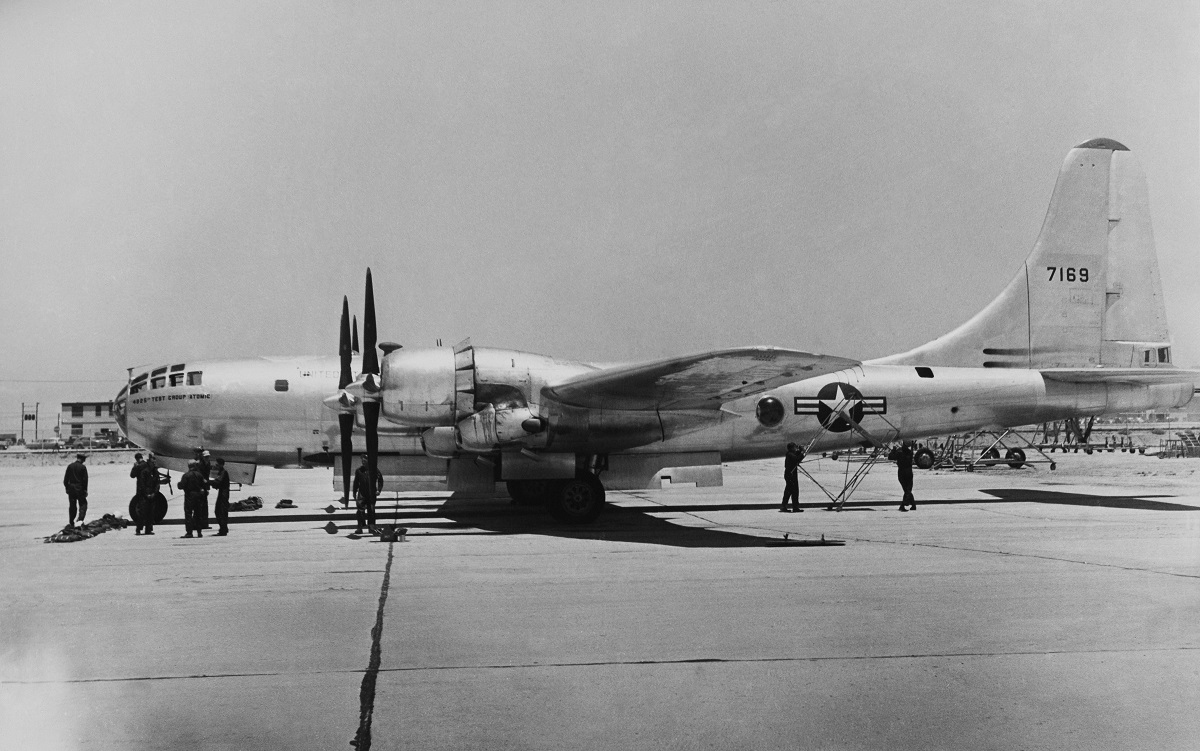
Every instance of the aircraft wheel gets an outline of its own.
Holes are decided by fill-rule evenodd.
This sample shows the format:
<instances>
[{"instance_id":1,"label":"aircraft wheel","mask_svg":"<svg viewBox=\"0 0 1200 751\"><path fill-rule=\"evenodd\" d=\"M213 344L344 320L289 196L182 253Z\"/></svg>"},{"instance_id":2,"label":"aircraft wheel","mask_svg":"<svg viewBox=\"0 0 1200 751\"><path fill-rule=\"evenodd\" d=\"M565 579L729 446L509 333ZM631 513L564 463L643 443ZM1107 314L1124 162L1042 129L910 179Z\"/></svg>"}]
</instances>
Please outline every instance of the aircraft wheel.
<instances>
[{"instance_id":1,"label":"aircraft wheel","mask_svg":"<svg viewBox=\"0 0 1200 751\"><path fill-rule=\"evenodd\" d=\"M1050 465L1050 470L1052 471L1056 470L1056 466L1057 466L1055 462L1051 462Z\"/></svg>"},{"instance_id":2,"label":"aircraft wheel","mask_svg":"<svg viewBox=\"0 0 1200 751\"><path fill-rule=\"evenodd\" d=\"M914 459L914 463L918 468L926 470L931 469L935 462L935 457L932 451L927 448L922 448L916 452Z\"/></svg>"},{"instance_id":3,"label":"aircraft wheel","mask_svg":"<svg viewBox=\"0 0 1200 751\"><path fill-rule=\"evenodd\" d=\"M153 520L152 524L159 524L164 520L168 510L168 501L161 492L157 492L155 498L152 509ZM137 502L138 498L136 493L131 499L128 509L130 518L136 526L144 526L137 511Z\"/></svg>"},{"instance_id":4,"label":"aircraft wheel","mask_svg":"<svg viewBox=\"0 0 1200 751\"><path fill-rule=\"evenodd\" d=\"M1026 460L1025 452L1020 448L1014 448L1006 451L1005 457L1010 467L1014 469L1018 469L1022 467Z\"/></svg>"},{"instance_id":5,"label":"aircraft wheel","mask_svg":"<svg viewBox=\"0 0 1200 751\"><path fill-rule=\"evenodd\" d=\"M550 510L555 517L568 523L585 523L593 521L602 510L605 502L605 490L597 477L591 475L587 475L559 482L550 500Z\"/></svg>"}]
</instances>

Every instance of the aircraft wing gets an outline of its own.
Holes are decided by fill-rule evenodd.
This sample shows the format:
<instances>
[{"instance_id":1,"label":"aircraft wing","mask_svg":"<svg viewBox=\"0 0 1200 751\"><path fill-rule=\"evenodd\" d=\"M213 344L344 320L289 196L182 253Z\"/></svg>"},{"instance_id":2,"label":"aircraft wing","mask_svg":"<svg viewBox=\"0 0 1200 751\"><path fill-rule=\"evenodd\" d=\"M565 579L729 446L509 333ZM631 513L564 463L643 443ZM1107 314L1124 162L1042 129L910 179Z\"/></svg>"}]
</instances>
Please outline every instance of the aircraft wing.
<instances>
[{"instance_id":1,"label":"aircraft wing","mask_svg":"<svg viewBox=\"0 0 1200 751\"><path fill-rule=\"evenodd\" d=\"M860 361L772 347L743 347L709 352L637 364L617 366L583 374L544 388L542 393L549 399L578 407L608 409L719 409L724 402L770 389L788 383L860 365Z\"/></svg>"},{"instance_id":2,"label":"aircraft wing","mask_svg":"<svg viewBox=\"0 0 1200 751\"><path fill-rule=\"evenodd\" d=\"M1123 383L1149 385L1156 384L1200 383L1200 371L1161 367L1157 368L1087 368L1081 369L1063 368L1041 369L1041 373L1044 378L1061 382L1084 383Z\"/></svg>"}]
</instances>

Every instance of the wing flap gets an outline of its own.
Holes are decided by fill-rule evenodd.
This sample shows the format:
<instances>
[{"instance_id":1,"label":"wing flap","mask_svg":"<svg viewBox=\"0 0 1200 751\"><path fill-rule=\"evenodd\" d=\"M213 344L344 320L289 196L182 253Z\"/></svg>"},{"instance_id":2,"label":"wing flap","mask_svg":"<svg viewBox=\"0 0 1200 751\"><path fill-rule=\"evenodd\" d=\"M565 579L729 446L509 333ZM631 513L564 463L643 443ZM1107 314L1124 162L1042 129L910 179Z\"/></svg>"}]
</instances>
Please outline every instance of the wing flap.
<instances>
[{"instance_id":1,"label":"wing flap","mask_svg":"<svg viewBox=\"0 0 1200 751\"><path fill-rule=\"evenodd\" d=\"M861 365L856 360L769 347L747 347L714 351L644 363L618 366L583 374L544 388L543 396L562 403L587 408L638 410L647 409L719 409L723 403L792 382Z\"/></svg>"}]
</instances>

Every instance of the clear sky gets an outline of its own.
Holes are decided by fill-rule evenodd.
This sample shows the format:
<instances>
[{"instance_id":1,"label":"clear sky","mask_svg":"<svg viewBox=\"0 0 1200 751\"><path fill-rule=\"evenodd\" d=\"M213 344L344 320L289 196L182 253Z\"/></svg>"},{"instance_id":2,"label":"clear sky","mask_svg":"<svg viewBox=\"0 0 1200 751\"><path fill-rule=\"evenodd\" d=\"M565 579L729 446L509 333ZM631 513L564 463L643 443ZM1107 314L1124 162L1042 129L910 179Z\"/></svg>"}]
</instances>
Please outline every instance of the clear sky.
<instances>
[{"instance_id":1,"label":"clear sky","mask_svg":"<svg viewBox=\"0 0 1200 751\"><path fill-rule=\"evenodd\" d=\"M60 401L112 398L130 366L260 354L336 353L341 295L360 308L364 267L374 268L381 338L414 347L462 339L578 359L633 360L745 344L769 344L864 359L910 348L955 327L992 298L1018 269L1037 236L1062 159L1072 146L1100 135L1122 141L1138 155L1146 174L1177 363L1200 364L1200 267L1200 5L1195 2L737 2L597 3L91 2L8 1L0 7L0 431L17 430L20 402L42 401L52 420Z\"/></svg>"}]
</instances>

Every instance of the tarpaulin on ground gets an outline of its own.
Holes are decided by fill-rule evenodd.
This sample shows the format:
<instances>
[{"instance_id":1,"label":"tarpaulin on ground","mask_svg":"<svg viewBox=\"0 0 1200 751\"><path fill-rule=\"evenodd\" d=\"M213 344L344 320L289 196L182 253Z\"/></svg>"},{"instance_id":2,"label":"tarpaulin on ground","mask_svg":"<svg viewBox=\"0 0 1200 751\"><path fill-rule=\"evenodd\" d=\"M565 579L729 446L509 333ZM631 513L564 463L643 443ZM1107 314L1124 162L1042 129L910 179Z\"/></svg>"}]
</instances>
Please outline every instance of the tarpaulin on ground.
<instances>
[{"instance_id":1,"label":"tarpaulin on ground","mask_svg":"<svg viewBox=\"0 0 1200 751\"><path fill-rule=\"evenodd\" d=\"M105 514L100 518L75 527L69 526L65 527L60 531L45 538L44 542L74 542L92 538L111 529L121 529L130 525L129 520L109 514Z\"/></svg>"},{"instance_id":2,"label":"tarpaulin on ground","mask_svg":"<svg viewBox=\"0 0 1200 751\"><path fill-rule=\"evenodd\" d=\"M230 503L229 509L231 512L238 511L251 511L263 508L263 498L256 496L251 496L245 499Z\"/></svg>"}]
</instances>

